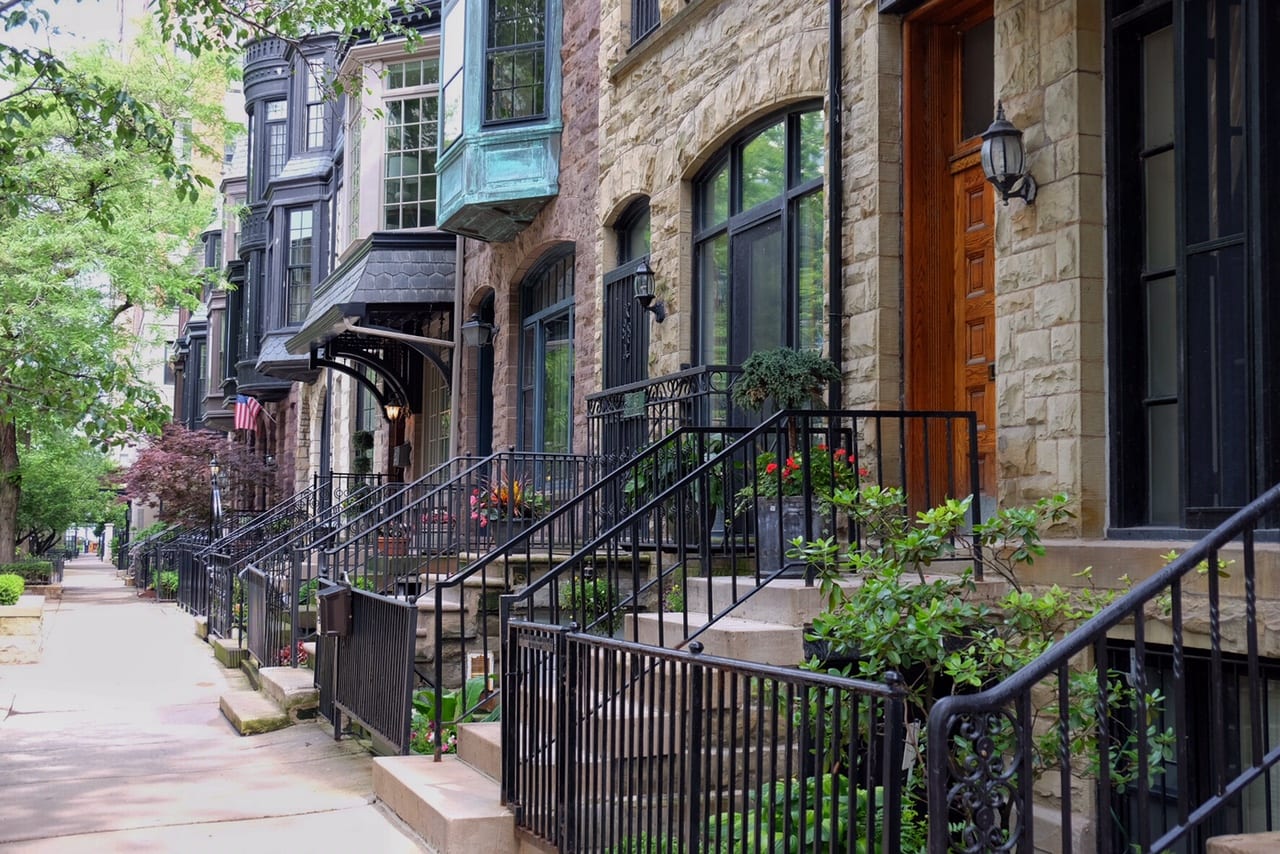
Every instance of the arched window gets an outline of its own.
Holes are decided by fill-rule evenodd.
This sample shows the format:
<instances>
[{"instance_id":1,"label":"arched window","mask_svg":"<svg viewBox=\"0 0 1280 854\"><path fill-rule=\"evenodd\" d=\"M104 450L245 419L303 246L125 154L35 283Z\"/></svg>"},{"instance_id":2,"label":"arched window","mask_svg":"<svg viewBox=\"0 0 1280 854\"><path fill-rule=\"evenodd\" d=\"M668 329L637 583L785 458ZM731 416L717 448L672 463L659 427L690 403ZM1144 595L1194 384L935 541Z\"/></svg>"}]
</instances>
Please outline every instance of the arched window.
<instances>
[{"instance_id":1,"label":"arched window","mask_svg":"<svg viewBox=\"0 0 1280 854\"><path fill-rule=\"evenodd\" d=\"M697 298L696 354L703 364L739 364L753 351L782 345L820 350L824 343L823 193L824 153L823 115L818 104L795 108L751 129L714 158L695 184L695 274Z\"/></svg>"},{"instance_id":2,"label":"arched window","mask_svg":"<svg viewBox=\"0 0 1280 854\"><path fill-rule=\"evenodd\" d=\"M521 289L522 334L520 348L520 446L526 449L554 453L568 453L571 447L574 357L573 339L574 252L572 246L553 251L526 276Z\"/></svg>"},{"instance_id":3,"label":"arched window","mask_svg":"<svg viewBox=\"0 0 1280 854\"><path fill-rule=\"evenodd\" d=\"M634 270L639 261L648 257L650 250L650 222L649 199L643 198L631 204L615 225L617 267L604 275L605 322L604 371L605 388L612 388L648 379L649 320L634 297Z\"/></svg>"}]
</instances>

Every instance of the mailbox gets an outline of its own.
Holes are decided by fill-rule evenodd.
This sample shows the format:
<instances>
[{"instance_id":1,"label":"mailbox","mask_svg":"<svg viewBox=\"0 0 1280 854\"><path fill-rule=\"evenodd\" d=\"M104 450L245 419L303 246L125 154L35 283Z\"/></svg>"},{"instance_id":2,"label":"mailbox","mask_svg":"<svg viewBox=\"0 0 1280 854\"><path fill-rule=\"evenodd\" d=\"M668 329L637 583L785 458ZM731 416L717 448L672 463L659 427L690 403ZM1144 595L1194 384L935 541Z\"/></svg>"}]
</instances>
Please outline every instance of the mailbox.
<instances>
[{"instance_id":1,"label":"mailbox","mask_svg":"<svg viewBox=\"0 0 1280 854\"><path fill-rule=\"evenodd\" d=\"M352 608L352 592L350 586L336 586L323 591L318 595L318 619L321 632L326 635L345 637L350 634L353 619Z\"/></svg>"}]
</instances>

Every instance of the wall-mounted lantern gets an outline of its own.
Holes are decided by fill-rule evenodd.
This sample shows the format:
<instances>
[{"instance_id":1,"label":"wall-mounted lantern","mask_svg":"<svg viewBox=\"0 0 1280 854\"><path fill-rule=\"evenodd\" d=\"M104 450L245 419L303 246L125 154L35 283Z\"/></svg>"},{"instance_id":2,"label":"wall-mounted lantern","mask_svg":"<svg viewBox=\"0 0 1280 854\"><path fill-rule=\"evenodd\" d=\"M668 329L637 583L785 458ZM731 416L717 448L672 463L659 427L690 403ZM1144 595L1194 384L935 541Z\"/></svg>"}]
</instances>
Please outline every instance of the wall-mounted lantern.
<instances>
[{"instance_id":1,"label":"wall-mounted lantern","mask_svg":"<svg viewBox=\"0 0 1280 854\"><path fill-rule=\"evenodd\" d=\"M482 321L478 313L473 313L469 319L461 325L461 333L464 344L468 346L477 348L491 345L498 329L494 324Z\"/></svg>"},{"instance_id":2,"label":"wall-mounted lantern","mask_svg":"<svg viewBox=\"0 0 1280 854\"><path fill-rule=\"evenodd\" d=\"M655 301L655 275L647 260L642 259L635 268L633 275L634 291L635 297L644 310L653 313L656 321L660 323L666 319L666 310L663 301Z\"/></svg>"},{"instance_id":3,"label":"wall-mounted lantern","mask_svg":"<svg viewBox=\"0 0 1280 854\"><path fill-rule=\"evenodd\" d=\"M995 120L982 135L981 161L986 178L997 190L1006 206L1010 197L1020 197L1028 204L1034 203L1038 185L1025 168L1025 151L1022 138L1024 133L1006 119L1002 105L998 101Z\"/></svg>"}]
</instances>

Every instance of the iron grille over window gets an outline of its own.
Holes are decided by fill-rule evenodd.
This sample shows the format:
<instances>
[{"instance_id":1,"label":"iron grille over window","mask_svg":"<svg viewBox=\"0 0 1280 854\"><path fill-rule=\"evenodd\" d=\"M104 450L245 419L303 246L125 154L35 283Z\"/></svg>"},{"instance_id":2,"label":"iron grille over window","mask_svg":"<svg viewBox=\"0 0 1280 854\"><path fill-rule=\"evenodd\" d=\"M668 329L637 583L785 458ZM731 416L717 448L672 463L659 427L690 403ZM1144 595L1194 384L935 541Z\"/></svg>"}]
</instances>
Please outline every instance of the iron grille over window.
<instances>
[{"instance_id":1,"label":"iron grille over window","mask_svg":"<svg viewBox=\"0 0 1280 854\"><path fill-rule=\"evenodd\" d=\"M631 0L631 45L638 43L658 27L660 16L658 0Z\"/></svg>"}]
</instances>

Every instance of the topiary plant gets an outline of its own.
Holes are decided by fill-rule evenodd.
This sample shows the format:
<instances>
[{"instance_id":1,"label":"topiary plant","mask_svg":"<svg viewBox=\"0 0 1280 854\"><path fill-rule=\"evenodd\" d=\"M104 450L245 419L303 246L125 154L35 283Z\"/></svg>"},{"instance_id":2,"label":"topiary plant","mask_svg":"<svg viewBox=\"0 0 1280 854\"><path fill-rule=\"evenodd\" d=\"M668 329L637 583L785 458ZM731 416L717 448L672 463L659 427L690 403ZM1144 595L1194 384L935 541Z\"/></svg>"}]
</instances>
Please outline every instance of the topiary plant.
<instances>
[{"instance_id":1,"label":"topiary plant","mask_svg":"<svg viewBox=\"0 0 1280 854\"><path fill-rule=\"evenodd\" d=\"M753 411L760 411L770 399L779 410L799 408L809 402L820 402L822 393L828 384L840 381L840 370L831 360L812 351L780 347L775 349L753 352L742 364L740 374L734 382L731 391L731 400L738 406ZM796 448L796 426L788 421L787 427L790 446Z\"/></svg>"},{"instance_id":2,"label":"topiary plant","mask_svg":"<svg viewBox=\"0 0 1280 854\"><path fill-rule=\"evenodd\" d=\"M14 574L2 574L0 578L0 606L15 605L22 594L25 586L22 578Z\"/></svg>"}]
</instances>

